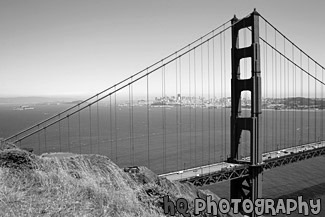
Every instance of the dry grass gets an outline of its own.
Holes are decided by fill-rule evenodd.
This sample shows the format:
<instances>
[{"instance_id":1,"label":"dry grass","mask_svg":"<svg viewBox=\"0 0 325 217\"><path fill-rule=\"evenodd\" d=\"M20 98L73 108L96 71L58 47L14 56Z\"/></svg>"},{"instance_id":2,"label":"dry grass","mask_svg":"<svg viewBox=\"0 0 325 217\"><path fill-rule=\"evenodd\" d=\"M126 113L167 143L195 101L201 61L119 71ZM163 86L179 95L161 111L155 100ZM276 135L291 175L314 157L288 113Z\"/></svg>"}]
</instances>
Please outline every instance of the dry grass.
<instances>
[{"instance_id":1,"label":"dry grass","mask_svg":"<svg viewBox=\"0 0 325 217\"><path fill-rule=\"evenodd\" d=\"M160 214L148 206L146 206L137 199L137 193L141 190L130 177L119 168L106 157L95 155L82 155L64 158L48 157L39 157L24 151L17 149L8 149L0 152L0 216L160 216Z\"/></svg>"},{"instance_id":2,"label":"dry grass","mask_svg":"<svg viewBox=\"0 0 325 217\"><path fill-rule=\"evenodd\" d=\"M109 159L107 157L98 155L56 155L48 155L38 156L11 146L2 146L0 148L0 216L110 216L123 216L127 217L140 216L164 216L162 208L162 197L166 195L170 196L171 200L176 201L177 198L182 197L192 201L198 197L205 197L206 195L192 186L171 182L165 179L160 178L149 170L145 168L140 168L140 172L136 174L130 174L123 171ZM190 210L192 213L193 209L191 204Z\"/></svg>"}]
</instances>

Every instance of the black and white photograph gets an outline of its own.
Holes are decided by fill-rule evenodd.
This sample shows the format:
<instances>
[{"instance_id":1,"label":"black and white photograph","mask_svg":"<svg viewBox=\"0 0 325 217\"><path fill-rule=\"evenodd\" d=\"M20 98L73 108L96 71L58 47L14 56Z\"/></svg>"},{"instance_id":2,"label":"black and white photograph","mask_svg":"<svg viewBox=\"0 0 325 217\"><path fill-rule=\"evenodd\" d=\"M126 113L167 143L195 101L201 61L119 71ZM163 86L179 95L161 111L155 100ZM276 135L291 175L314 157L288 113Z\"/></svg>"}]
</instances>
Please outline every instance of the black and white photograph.
<instances>
[{"instance_id":1,"label":"black and white photograph","mask_svg":"<svg viewBox=\"0 0 325 217\"><path fill-rule=\"evenodd\" d=\"M282 217L325 216L325 115L325 25L325 2L321 0L308 1L300 0L273 1L173 0L0 0L0 217L37 216L106 216L110 217L193 216L243 217L276 216Z\"/></svg>"}]
</instances>

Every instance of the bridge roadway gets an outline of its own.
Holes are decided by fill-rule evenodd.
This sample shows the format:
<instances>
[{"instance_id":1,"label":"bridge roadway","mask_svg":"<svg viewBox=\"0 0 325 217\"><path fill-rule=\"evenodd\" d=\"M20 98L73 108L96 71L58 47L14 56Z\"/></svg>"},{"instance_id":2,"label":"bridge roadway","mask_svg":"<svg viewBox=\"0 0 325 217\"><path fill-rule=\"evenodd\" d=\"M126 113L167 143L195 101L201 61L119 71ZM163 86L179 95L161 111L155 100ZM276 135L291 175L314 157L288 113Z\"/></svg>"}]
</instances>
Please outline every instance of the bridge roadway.
<instances>
[{"instance_id":1,"label":"bridge roadway","mask_svg":"<svg viewBox=\"0 0 325 217\"><path fill-rule=\"evenodd\" d=\"M233 163L223 162L202 166L160 175L160 177L164 177L172 181L176 180L182 182L190 182L198 186L213 184L217 182L226 181L237 178L247 176L249 172L249 163L250 157L245 157L237 163ZM310 158L325 155L325 141L319 141L321 142L312 143L284 149L265 153L262 156L263 162L261 165L264 170L271 169L275 167L281 166L292 163L304 160Z\"/></svg>"}]
</instances>

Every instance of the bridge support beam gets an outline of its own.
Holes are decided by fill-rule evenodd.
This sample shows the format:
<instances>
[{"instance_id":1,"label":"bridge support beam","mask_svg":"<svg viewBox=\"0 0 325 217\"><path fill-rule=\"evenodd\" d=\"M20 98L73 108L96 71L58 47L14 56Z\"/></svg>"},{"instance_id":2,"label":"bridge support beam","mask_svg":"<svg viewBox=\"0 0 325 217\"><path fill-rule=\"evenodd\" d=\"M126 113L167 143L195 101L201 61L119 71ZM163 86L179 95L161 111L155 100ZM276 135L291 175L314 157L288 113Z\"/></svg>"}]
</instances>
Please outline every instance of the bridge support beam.
<instances>
[{"instance_id":1,"label":"bridge support beam","mask_svg":"<svg viewBox=\"0 0 325 217\"><path fill-rule=\"evenodd\" d=\"M230 195L232 199L251 199L253 202L257 199L262 197L262 147L259 141L259 116L261 113L261 92L260 61L259 28L259 14L255 11L248 17L238 20L235 16L232 20L232 68L231 91L231 154L228 160L230 162L238 162L239 159L238 152L240 144L241 131L246 130L250 132L250 174L248 178L242 178L230 181ZM251 117L241 117L241 92L246 90L251 92ZM251 46L243 48L239 48L239 30L250 27L252 34L252 42ZM243 58L251 58L251 68L252 76L248 79L240 79L240 60ZM254 212L250 216L257 216Z\"/></svg>"}]
</instances>

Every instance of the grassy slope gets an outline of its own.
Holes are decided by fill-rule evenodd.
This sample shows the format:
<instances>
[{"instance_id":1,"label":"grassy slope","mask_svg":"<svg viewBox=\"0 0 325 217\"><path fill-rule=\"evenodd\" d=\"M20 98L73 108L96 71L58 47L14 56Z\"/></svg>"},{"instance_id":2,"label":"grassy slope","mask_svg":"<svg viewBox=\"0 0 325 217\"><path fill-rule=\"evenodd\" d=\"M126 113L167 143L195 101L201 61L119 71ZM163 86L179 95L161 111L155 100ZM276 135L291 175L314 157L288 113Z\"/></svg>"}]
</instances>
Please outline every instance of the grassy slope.
<instances>
[{"instance_id":1,"label":"grassy slope","mask_svg":"<svg viewBox=\"0 0 325 217\"><path fill-rule=\"evenodd\" d=\"M140 168L140 172L135 174L126 173L106 157L97 155L78 155L54 157L45 155L38 156L16 148L12 145L5 144L0 147L0 216L164 216L162 208L162 196L167 195L174 201L181 196L191 201L198 197L206 197L206 192L200 191L191 186L169 181L158 177L149 170L145 168ZM193 205L190 205L190 212L193 212ZM211 193L216 200L217 196Z\"/></svg>"}]
</instances>

